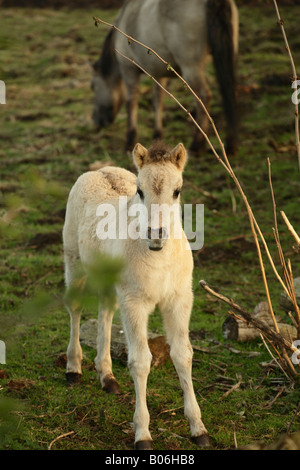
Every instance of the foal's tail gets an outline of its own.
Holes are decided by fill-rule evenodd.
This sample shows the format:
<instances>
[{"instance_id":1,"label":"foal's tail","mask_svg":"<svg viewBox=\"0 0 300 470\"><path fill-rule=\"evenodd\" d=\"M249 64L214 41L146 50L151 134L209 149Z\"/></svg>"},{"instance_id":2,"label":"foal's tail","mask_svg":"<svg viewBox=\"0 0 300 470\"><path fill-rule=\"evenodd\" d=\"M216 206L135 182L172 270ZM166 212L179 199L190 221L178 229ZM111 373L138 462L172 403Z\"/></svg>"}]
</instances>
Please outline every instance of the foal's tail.
<instances>
[{"instance_id":1,"label":"foal's tail","mask_svg":"<svg viewBox=\"0 0 300 470\"><path fill-rule=\"evenodd\" d=\"M232 1L228 0L208 0L206 7L207 30L208 38L208 43L212 54L217 77L222 97L225 114L227 122L227 140L226 145L228 153L234 153L236 146L237 125L236 104L236 48L234 42Z\"/></svg>"}]
</instances>

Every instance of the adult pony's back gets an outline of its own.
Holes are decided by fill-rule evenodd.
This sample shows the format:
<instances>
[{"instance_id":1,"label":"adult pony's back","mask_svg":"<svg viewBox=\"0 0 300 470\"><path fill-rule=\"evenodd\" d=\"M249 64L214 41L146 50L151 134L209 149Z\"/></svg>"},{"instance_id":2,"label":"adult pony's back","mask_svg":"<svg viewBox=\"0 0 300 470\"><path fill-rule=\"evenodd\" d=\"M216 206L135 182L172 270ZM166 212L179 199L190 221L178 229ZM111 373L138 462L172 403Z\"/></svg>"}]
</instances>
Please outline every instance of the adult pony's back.
<instances>
[{"instance_id":1,"label":"adult pony's back","mask_svg":"<svg viewBox=\"0 0 300 470\"><path fill-rule=\"evenodd\" d=\"M209 109L211 93L205 78L205 67L208 55L212 53L223 102L227 125L227 149L232 153L236 145L235 69L238 46L238 13L234 0L189 0L185 2L181 0L130 0L125 3L116 20L116 26L122 31L153 49L181 74ZM95 65L95 73L92 85L95 92L93 119L97 127L104 127L113 121L121 106L126 98L128 116L127 147L132 147L136 140L138 91L141 70L134 64L116 53L115 49L132 59L163 85L172 73L155 55L151 55L141 46L131 41L115 30L111 30L106 38L101 56ZM154 98L155 116L154 137L162 137L162 110L163 106L162 91L159 86L154 85ZM204 132L208 130L208 119L201 105L197 103L197 120ZM204 138L202 133L197 130L192 146L196 150L203 144Z\"/></svg>"}]
</instances>

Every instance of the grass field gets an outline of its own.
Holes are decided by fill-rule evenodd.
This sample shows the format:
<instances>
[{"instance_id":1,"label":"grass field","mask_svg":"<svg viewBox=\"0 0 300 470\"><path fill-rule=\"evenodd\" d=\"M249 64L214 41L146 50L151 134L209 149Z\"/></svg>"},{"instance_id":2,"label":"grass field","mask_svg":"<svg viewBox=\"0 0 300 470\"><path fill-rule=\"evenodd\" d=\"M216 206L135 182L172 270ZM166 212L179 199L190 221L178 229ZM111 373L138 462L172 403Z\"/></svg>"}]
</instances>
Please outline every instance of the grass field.
<instances>
[{"instance_id":1,"label":"grass field","mask_svg":"<svg viewBox=\"0 0 300 470\"><path fill-rule=\"evenodd\" d=\"M135 400L133 384L125 364L115 361L114 371L122 389L121 396L110 396L101 390L93 365L95 351L85 345L82 383L79 387L67 388L65 380L65 366L60 359L68 344L69 318L62 304L64 285L61 235L68 192L78 176L97 160L107 160L133 171L131 156L123 151L126 128L126 115L124 107L114 124L98 135L91 124L92 93L90 89L91 65L98 57L106 28L95 28L91 17L95 15L110 21L115 17L115 10L74 10L2 9L0 35L0 79L5 81L7 90L6 105L0 105L1 224L0 307L0 339L6 343L6 363L0 367L0 449L46 449L55 438L68 434L51 445L53 449L133 449L132 420ZM209 151L191 157L185 171L183 203L203 203L205 207L205 243L201 252L195 253L194 290L195 299L190 328L192 341L208 352L195 351L193 372L194 384L205 424L211 435L213 449L233 449L235 436L239 447L260 440L269 443L285 432L296 432L300 427L298 414L299 388L285 377L281 369L265 366L272 359L260 339L242 345L225 340L222 335L222 325L227 315L227 307L206 294L197 284L203 279L250 311L265 298L256 252L245 208L232 181ZM240 147L231 164L241 181L259 223L277 263L278 259L272 233L273 211L268 178L267 156L271 160L274 190L278 209L285 211L296 229L300 227L300 184L294 133L294 110L291 100L291 68L272 5L240 7L240 48L239 69ZM148 403L155 449L197 449L190 441L188 426L183 415L182 395L176 374L171 362L162 367L151 369L148 385ZM194 129L173 101L167 99L165 114L165 141L174 146L180 141L189 147ZM153 125L150 78L142 81L139 114L139 141L147 147L151 142ZM294 7L282 7L281 11L296 65L300 66L299 22ZM224 120L213 68L209 64L208 75L213 92L212 114L222 135ZM284 253L291 259L295 277L300 275L299 255L292 250L293 241L279 218L279 226ZM265 261L275 312L286 320L279 306L281 288ZM192 100L180 83L174 81L170 88L188 107ZM163 333L159 312L155 312L150 318L149 329ZM82 321L95 317L96 311L87 308ZM226 392L239 381L241 386L225 396Z\"/></svg>"}]
</instances>

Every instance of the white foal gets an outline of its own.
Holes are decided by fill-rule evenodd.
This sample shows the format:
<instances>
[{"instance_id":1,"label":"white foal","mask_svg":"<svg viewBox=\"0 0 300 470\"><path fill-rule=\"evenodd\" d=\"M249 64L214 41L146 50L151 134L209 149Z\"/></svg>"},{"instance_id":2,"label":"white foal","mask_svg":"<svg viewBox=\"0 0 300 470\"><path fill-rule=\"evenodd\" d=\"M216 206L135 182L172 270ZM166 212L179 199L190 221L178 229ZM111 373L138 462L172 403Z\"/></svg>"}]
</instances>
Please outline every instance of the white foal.
<instances>
[{"instance_id":1,"label":"white foal","mask_svg":"<svg viewBox=\"0 0 300 470\"><path fill-rule=\"evenodd\" d=\"M136 400L134 419L136 449L152 449L152 440L149 429L149 414L146 401L147 380L152 359L147 340L147 327L149 314L158 306L162 314L167 341L170 346L170 355L177 372L184 395L184 412L190 425L192 439L200 446L209 446L208 433L201 419L201 413L195 397L191 375L193 354L189 339L189 322L193 302L192 283L193 259L187 240L181 225L180 208L180 193L182 186L182 173L187 159L184 145L178 144L172 151L162 144L155 144L148 150L138 143L133 150L133 159L138 171L137 177L127 170L113 167L107 167L97 171L88 172L79 177L72 189L69 196L63 233L65 264L65 275L67 290L76 282L76 272L79 264L88 272L96 252L123 257L125 264L120 281L116 288L118 302L128 346L128 365L135 384ZM114 393L120 393L120 388L113 374L110 350L110 335L113 312L100 305L99 310L99 326L97 344L96 368L103 390ZM134 208L139 207L147 210L148 217L134 226L140 230L139 237L114 237L103 239L97 230L99 206L110 203L113 208L111 221L116 224L115 234L119 234L123 219L130 224L136 221ZM67 377L70 382L76 382L80 378L82 354L79 340L80 306L70 299L66 304L71 316L71 328L70 341L67 352ZM169 211L170 225L165 224L163 212L159 213L157 207L175 208L175 212ZM120 196L127 196L127 204L119 205Z\"/></svg>"}]
</instances>

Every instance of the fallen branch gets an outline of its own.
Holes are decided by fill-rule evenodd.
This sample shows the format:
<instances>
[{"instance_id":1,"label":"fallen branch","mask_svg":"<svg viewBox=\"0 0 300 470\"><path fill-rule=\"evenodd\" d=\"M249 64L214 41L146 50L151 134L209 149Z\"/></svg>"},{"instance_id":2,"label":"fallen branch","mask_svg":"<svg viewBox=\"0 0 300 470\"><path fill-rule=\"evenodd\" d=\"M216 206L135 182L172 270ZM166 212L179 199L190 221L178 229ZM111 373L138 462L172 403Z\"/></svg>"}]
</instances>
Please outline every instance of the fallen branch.
<instances>
[{"instance_id":1,"label":"fallen branch","mask_svg":"<svg viewBox=\"0 0 300 470\"><path fill-rule=\"evenodd\" d=\"M233 312L229 311L229 315L225 320L222 326L223 336L227 339L239 342L245 342L253 340L259 337L260 331L251 323ZM272 321L270 317L268 306L266 302L260 302L251 314L252 320L255 318L263 322L270 327L272 326ZM280 334L286 339L292 342L297 338L297 329L292 325L284 323L278 320L278 326Z\"/></svg>"},{"instance_id":2,"label":"fallen branch","mask_svg":"<svg viewBox=\"0 0 300 470\"><path fill-rule=\"evenodd\" d=\"M199 285L206 291L229 305L233 309L237 311L247 322L251 323L265 335L274 341L274 343L278 345L282 348L285 348L292 352L298 352L297 348L291 343L289 342L279 334L260 320L254 317L249 313L232 300L221 294L212 289L204 280L200 280Z\"/></svg>"}]
</instances>

